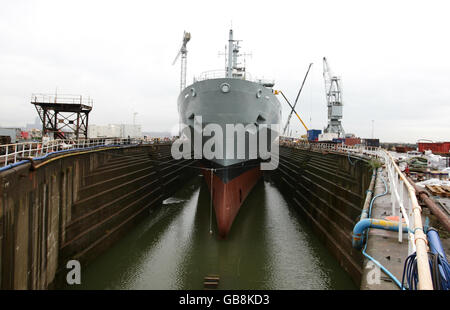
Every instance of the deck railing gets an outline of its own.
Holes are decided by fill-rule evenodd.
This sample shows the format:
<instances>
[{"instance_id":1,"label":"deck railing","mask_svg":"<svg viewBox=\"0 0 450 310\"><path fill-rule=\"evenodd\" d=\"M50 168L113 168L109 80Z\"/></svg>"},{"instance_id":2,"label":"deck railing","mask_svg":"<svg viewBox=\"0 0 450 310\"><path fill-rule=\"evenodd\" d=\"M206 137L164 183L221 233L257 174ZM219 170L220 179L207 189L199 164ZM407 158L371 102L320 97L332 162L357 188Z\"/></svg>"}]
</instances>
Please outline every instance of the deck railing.
<instances>
[{"instance_id":1,"label":"deck railing","mask_svg":"<svg viewBox=\"0 0 450 310\"><path fill-rule=\"evenodd\" d=\"M194 83L197 82L210 79L227 78L227 71L225 70L211 70L203 72L198 76L194 77ZM251 74L249 72L243 71L241 72L233 72L233 78L245 80L255 82L263 85L264 84L273 84L276 82L273 80L265 79L253 78Z\"/></svg>"}]
</instances>

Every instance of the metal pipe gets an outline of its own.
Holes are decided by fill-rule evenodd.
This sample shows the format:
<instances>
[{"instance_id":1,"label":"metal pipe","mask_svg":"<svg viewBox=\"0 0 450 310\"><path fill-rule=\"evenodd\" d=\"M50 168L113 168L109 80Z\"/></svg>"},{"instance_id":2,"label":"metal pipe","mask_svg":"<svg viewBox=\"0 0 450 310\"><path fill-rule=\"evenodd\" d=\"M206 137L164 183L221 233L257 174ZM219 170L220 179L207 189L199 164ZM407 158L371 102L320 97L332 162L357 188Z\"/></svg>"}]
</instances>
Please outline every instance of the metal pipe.
<instances>
[{"instance_id":1,"label":"metal pipe","mask_svg":"<svg viewBox=\"0 0 450 310\"><path fill-rule=\"evenodd\" d=\"M414 222L414 237L416 249L417 266L418 270L419 280L418 286L420 290L433 290L433 285L429 265L427 250L427 239L423 229L421 214L421 208L418 202L416 197L414 188L406 178L406 177L401 171L391 155L388 151L384 150L390 159L393 164L394 169L395 169L400 177L406 183L404 183L408 190L408 193L410 197L412 206Z\"/></svg>"},{"instance_id":2,"label":"metal pipe","mask_svg":"<svg viewBox=\"0 0 450 310\"><path fill-rule=\"evenodd\" d=\"M422 202L428 207L433 215L435 215L444 228L449 232L450 232L450 217L435 204L433 200L429 198L428 194L417 186L415 184L409 177L407 177L408 181L412 184L416 193L419 197Z\"/></svg>"},{"instance_id":3,"label":"metal pipe","mask_svg":"<svg viewBox=\"0 0 450 310\"><path fill-rule=\"evenodd\" d=\"M355 226L353 230L352 241L352 246L357 249L361 249L363 244L363 240L362 236L367 228L375 228L393 231L399 231L399 226L398 222L389 221L385 220L377 219L365 218L367 219L360 220ZM408 232L408 228L406 224L402 223L402 232Z\"/></svg>"},{"instance_id":4,"label":"metal pipe","mask_svg":"<svg viewBox=\"0 0 450 310\"><path fill-rule=\"evenodd\" d=\"M368 216L368 211L370 203L373 193L373 189L374 189L377 172L377 171L378 170L374 169L369 187L370 188L366 191L367 193L366 198L364 203L362 212L360 218L360 220L366 219Z\"/></svg>"}]
</instances>

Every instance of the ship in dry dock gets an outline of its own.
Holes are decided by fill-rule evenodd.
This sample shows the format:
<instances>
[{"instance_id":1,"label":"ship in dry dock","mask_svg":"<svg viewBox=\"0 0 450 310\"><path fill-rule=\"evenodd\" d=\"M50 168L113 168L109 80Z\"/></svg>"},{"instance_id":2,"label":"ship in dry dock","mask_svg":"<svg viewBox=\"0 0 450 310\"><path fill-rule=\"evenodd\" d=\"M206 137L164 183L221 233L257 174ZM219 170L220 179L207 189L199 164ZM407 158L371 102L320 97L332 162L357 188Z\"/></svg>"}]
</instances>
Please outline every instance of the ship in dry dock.
<instances>
[{"instance_id":1,"label":"ship in dry dock","mask_svg":"<svg viewBox=\"0 0 450 310\"><path fill-rule=\"evenodd\" d=\"M233 29L229 33L228 49L225 70L204 72L200 77L195 78L193 84L183 87L178 98L178 107L180 122L191 132L190 137L200 136L202 149L208 139L201 133L209 123L221 128L223 142L221 152L222 156L208 158L201 154L204 176L211 193L214 207L219 235L223 238L227 235L240 208L251 191L262 175L260 163L262 159L260 148L263 139L268 139L264 143L270 153L271 140L279 134L271 125L280 123L281 117L281 105L273 92L274 81L252 79L245 67L240 61L241 56L239 42L233 38ZM245 156L237 156L239 138L237 131L227 132L227 125L244 128L245 142ZM252 137L256 139L256 146L250 143ZM268 129L265 135L260 135L261 131ZM194 138L191 142L195 153ZM230 145L234 146L230 153ZM201 123L197 126L199 119Z\"/></svg>"}]
</instances>

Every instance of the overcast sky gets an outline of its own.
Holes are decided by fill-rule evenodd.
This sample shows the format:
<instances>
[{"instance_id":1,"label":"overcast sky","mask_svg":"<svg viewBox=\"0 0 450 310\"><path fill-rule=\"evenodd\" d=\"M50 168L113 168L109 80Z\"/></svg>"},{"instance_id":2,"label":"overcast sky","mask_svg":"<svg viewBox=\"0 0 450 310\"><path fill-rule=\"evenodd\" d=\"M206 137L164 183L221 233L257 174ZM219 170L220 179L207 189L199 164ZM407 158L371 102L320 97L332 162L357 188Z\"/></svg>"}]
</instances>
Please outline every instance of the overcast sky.
<instances>
[{"instance_id":1,"label":"overcast sky","mask_svg":"<svg viewBox=\"0 0 450 310\"><path fill-rule=\"evenodd\" d=\"M0 0L0 126L23 126L34 121L37 114L30 102L31 93L65 93L92 96L95 105L90 116L90 124L132 123L134 111L138 113L136 119L146 131L169 131L176 127L178 120L176 100L179 92L180 66L172 62L180 47L184 29L193 35L188 45L187 81L190 85L194 77L204 71L224 68L224 58L217 54L223 50L228 38L228 31L232 22L236 39L242 39L242 51L253 54L246 59L247 69L253 76L276 79L275 89L281 89L293 102L310 61L314 65L300 98L298 111L310 128L324 129L327 121L324 89L322 57L326 56L334 74L342 78L344 109L343 128L361 137L371 137L373 119L375 136L384 141L416 142L420 138L450 141L450 6L444 1L216 1L81 1L38 1ZM304 130L296 119L292 119L293 131L304 135ZM283 119L290 112L280 96L283 107Z\"/></svg>"}]
</instances>

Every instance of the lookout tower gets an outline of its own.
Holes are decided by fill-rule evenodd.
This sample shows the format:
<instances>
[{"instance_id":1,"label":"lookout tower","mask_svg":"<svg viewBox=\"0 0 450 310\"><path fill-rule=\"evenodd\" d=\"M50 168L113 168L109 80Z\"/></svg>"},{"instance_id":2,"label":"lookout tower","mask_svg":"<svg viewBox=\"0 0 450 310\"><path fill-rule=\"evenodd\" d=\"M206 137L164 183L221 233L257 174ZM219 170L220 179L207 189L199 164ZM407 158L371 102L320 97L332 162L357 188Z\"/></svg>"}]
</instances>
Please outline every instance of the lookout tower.
<instances>
[{"instance_id":1,"label":"lookout tower","mask_svg":"<svg viewBox=\"0 0 450 310\"><path fill-rule=\"evenodd\" d=\"M32 94L31 102L35 107L42 122L42 135L52 132L55 139L63 139L74 138L78 139L81 135L87 138L88 134L88 117L93 105L93 101L90 97L84 98L80 95L61 95L57 94L53 95L45 94Z\"/></svg>"}]
</instances>

